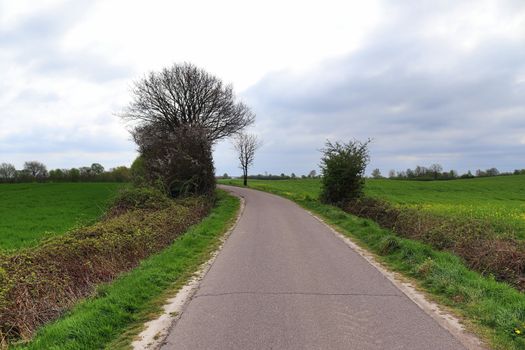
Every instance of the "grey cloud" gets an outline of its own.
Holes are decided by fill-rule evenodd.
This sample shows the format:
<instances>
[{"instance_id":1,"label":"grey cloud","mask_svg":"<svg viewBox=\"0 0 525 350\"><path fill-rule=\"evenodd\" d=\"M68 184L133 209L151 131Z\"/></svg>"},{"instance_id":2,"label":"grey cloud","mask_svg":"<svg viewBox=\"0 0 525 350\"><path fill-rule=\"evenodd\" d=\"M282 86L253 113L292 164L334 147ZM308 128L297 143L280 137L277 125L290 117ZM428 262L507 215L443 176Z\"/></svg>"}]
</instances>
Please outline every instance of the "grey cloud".
<instances>
[{"instance_id":1,"label":"grey cloud","mask_svg":"<svg viewBox=\"0 0 525 350\"><path fill-rule=\"evenodd\" d=\"M391 27L384 27L367 40L367 45L348 56L324 62L310 72L299 75L284 71L270 74L245 93L245 97L254 107L258 115L259 125L265 139L284 138L284 142L269 143L261 152L261 158L273 159L265 166L274 172L287 171L304 172L316 165L320 155L316 150L321 147L325 139L373 138L372 155L372 166L387 170L391 167L400 168L439 161L445 166L463 171L473 167L497 166L505 171L524 166L523 159L525 152L525 83L517 84L517 75L525 73L525 46L520 42L498 38L485 40L471 51L459 54L452 51L444 44L434 43L417 36L413 24L428 19L429 10L426 6L424 12L406 11ZM288 149L294 149L294 155L288 155ZM413 17L418 19L406 21ZM307 143L300 140L311 140Z\"/></svg>"},{"instance_id":2,"label":"grey cloud","mask_svg":"<svg viewBox=\"0 0 525 350\"><path fill-rule=\"evenodd\" d=\"M107 62L103 57L99 57L88 52L64 52L60 47L60 41L63 35L86 14L94 3L90 1L67 1L67 2L37 13L22 19L13 26L0 31L0 47L11 55L18 64L28 67L33 74L47 75L60 77L65 75L69 77L73 76L94 81L100 83L111 80L128 77L132 71L131 67L119 66Z\"/></svg>"}]
</instances>

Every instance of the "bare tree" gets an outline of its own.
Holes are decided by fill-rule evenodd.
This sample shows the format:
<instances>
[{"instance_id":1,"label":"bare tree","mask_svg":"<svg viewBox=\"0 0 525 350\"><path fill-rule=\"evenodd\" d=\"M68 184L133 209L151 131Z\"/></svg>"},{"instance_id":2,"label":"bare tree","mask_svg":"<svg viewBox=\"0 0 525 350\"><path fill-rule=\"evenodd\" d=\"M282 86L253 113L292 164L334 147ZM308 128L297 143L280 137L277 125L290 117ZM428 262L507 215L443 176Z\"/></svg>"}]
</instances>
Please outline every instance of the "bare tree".
<instances>
[{"instance_id":1,"label":"bare tree","mask_svg":"<svg viewBox=\"0 0 525 350\"><path fill-rule=\"evenodd\" d=\"M26 171L31 177L36 178L42 178L47 176L48 175L46 166L42 163L37 161L29 161L24 163L24 171Z\"/></svg>"},{"instance_id":2,"label":"bare tree","mask_svg":"<svg viewBox=\"0 0 525 350\"><path fill-rule=\"evenodd\" d=\"M261 144L256 135L250 134L241 133L236 136L233 142L234 147L238 154L238 158L240 163L240 167L243 172L243 182L244 186L247 186L248 168L253 164L256 150L260 147Z\"/></svg>"},{"instance_id":3,"label":"bare tree","mask_svg":"<svg viewBox=\"0 0 525 350\"><path fill-rule=\"evenodd\" d=\"M380 169L377 168L373 170L371 174L372 176L372 178L377 179L381 179L382 177L380 170Z\"/></svg>"},{"instance_id":4,"label":"bare tree","mask_svg":"<svg viewBox=\"0 0 525 350\"><path fill-rule=\"evenodd\" d=\"M316 170L311 170L308 175L309 178L314 178L318 175L317 174Z\"/></svg>"},{"instance_id":5,"label":"bare tree","mask_svg":"<svg viewBox=\"0 0 525 350\"><path fill-rule=\"evenodd\" d=\"M174 131L182 127L198 127L206 132L206 137L211 143L239 132L247 126L253 123L255 116L247 105L237 101L231 85L225 85L220 79L189 63L174 65L159 72L152 72L135 83L133 91L133 100L122 116L126 120L137 121L142 125L154 124L160 125L170 131Z\"/></svg>"},{"instance_id":6,"label":"bare tree","mask_svg":"<svg viewBox=\"0 0 525 350\"><path fill-rule=\"evenodd\" d=\"M443 170L443 167L439 164L432 164L429 168L429 170L432 174L434 179L437 179Z\"/></svg>"},{"instance_id":7,"label":"bare tree","mask_svg":"<svg viewBox=\"0 0 525 350\"><path fill-rule=\"evenodd\" d=\"M16 169L13 164L7 163L1 163L0 166L0 181L11 181L15 178L16 174Z\"/></svg>"}]
</instances>

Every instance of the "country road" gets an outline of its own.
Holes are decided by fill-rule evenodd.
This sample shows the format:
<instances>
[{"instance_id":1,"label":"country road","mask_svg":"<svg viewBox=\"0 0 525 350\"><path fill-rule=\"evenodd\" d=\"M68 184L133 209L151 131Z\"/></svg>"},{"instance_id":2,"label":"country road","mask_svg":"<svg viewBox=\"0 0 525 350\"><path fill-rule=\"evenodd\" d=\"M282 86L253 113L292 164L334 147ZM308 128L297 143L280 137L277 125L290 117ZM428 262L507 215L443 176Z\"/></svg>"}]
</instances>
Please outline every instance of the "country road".
<instances>
[{"instance_id":1,"label":"country road","mask_svg":"<svg viewBox=\"0 0 525 350\"><path fill-rule=\"evenodd\" d=\"M460 342L423 311L375 268L330 231L327 227L294 203L273 195L244 188L222 187L245 198L245 210L240 220L180 318L170 331L162 349L243 349L402 349L406 350L443 349L464 349Z\"/></svg>"}]
</instances>

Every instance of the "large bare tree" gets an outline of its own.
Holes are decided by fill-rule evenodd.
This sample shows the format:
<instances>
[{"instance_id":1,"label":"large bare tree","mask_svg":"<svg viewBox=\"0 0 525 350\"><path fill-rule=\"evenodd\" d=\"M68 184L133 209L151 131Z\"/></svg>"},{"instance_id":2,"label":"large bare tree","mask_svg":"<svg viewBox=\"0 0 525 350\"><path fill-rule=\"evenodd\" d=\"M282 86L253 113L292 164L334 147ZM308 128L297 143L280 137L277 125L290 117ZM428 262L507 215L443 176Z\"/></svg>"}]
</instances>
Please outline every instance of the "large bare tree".
<instances>
[{"instance_id":1,"label":"large bare tree","mask_svg":"<svg viewBox=\"0 0 525 350\"><path fill-rule=\"evenodd\" d=\"M158 72L152 72L140 80L136 82L132 91L133 100L122 115L124 119L138 122L143 125L155 124L160 125L168 130L174 131L182 127L198 127L206 132L206 137L211 143L239 132L254 121L254 115L248 106L241 102L237 101L231 85L226 85L217 77L189 63L173 65Z\"/></svg>"},{"instance_id":2,"label":"large bare tree","mask_svg":"<svg viewBox=\"0 0 525 350\"><path fill-rule=\"evenodd\" d=\"M24 163L24 171L29 175L34 178L40 178L47 177L48 175L47 169L45 165L43 163L36 161L28 161Z\"/></svg>"},{"instance_id":3,"label":"large bare tree","mask_svg":"<svg viewBox=\"0 0 525 350\"><path fill-rule=\"evenodd\" d=\"M239 133L234 139L233 143L234 147L237 152L241 170L243 171L243 182L244 186L247 186L248 168L253 164L256 150L260 147L261 143L255 134L251 134Z\"/></svg>"}]
</instances>

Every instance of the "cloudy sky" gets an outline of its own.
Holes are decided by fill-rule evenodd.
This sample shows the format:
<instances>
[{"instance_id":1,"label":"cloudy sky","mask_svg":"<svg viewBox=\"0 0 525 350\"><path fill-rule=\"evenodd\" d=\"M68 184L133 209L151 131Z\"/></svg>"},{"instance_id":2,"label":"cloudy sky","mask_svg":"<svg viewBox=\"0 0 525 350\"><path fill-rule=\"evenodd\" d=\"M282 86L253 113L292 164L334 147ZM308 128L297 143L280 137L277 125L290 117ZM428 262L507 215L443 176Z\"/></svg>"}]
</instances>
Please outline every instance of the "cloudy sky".
<instances>
[{"instance_id":1,"label":"cloudy sky","mask_svg":"<svg viewBox=\"0 0 525 350\"><path fill-rule=\"evenodd\" d=\"M233 84L240 98L249 104L257 115L257 121L251 130L264 140L252 172L303 174L316 168L324 140L372 139L370 169L378 167L383 171L436 163L461 171L495 166L501 170L525 168L525 4L524 0L364 1L222 1L38 0L0 0L0 162L11 162L20 168L25 160L41 160L51 168L84 166L98 161L108 168L119 165L129 165L136 153L124 123L115 115L129 103L131 83L147 72L178 62L191 61ZM217 173L239 174L231 144L227 141L216 146L215 158Z\"/></svg>"}]
</instances>

